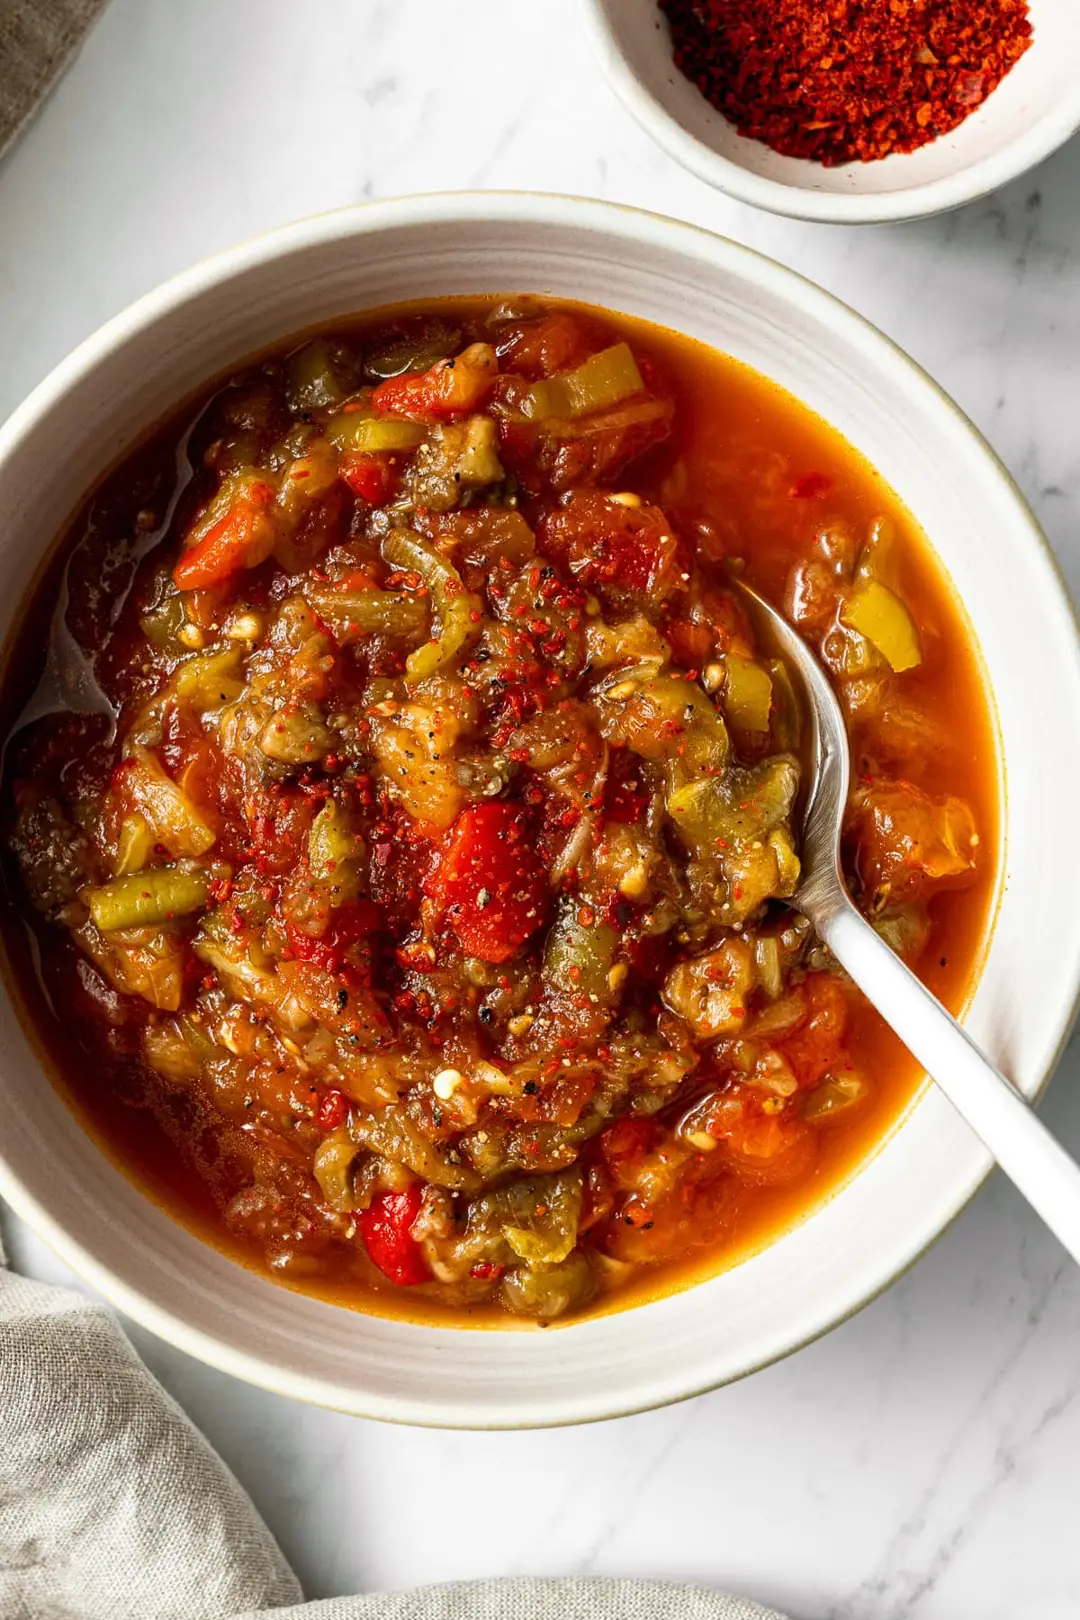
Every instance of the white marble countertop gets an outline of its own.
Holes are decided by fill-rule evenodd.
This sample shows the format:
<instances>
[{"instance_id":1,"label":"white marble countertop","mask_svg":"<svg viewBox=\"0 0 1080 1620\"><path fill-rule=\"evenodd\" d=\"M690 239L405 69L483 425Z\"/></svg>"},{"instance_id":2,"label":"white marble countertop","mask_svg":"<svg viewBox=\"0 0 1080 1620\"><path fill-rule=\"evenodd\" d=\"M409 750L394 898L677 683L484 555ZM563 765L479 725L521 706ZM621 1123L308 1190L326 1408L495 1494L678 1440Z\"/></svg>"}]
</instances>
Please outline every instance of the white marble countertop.
<instances>
[{"instance_id":1,"label":"white marble countertop","mask_svg":"<svg viewBox=\"0 0 1080 1620\"><path fill-rule=\"evenodd\" d=\"M0 415L74 343L155 282L215 249L303 214L393 193L469 186L588 192L681 215L767 251L853 303L921 361L985 431L1036 506L1075 590L1080 572L1080 142L998 196L941 220L864 230L802 225L754 213L707 189L654 148L610 94L590 56L572 0L319 0L114 0L74 69L0 174ZM738 1386L666 1411L580 1430L486 1436L393 1429L289 1403L233 1381L133 1329L146 1360L231 1464L276 1533L311 1596L492 1573L621 1573L697 1579L769 1600L801 1620L1074 1620L1080 1610L1080 1278L1013 1192L997 1178L912 1274L829 1338ZM1072 1044L1045 1108L1049 1123L1080 1151L1080 1045ZM13 1263L35 1276L62 1279L66 1271L24 1228L5 1224Z\"/></svg>"}]
</instances>

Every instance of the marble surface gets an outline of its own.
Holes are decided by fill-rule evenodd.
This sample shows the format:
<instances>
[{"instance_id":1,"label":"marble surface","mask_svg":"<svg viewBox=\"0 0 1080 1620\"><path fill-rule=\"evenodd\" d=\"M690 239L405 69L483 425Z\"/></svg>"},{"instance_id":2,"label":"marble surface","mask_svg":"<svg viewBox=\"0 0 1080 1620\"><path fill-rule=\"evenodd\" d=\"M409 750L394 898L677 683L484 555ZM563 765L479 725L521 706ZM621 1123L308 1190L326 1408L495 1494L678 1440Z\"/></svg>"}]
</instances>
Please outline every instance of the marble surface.
<instances>
[{"instance_id":1,"label":"marble surface","mask_svg":"<svg viewBox=\"0 0 1080 1620\"><path fill-rule=\"evenodd\" d=\"M10 408L74 342L155 282L211 251L305 213L401 192L475 186L587 192L678 214L764 249L849 300L920 360L983 428L1035 505L1075 590L1080 584L1080 144L1075 142L1022 182L958 214L913 225L855 230L774 220L715 195L654 148L610 94L590 56L573 0L319 0L114 0L75 67L0 175L0 414ZM740 1385L670 1410L577 1431L485 1436L387 1428L288 1403L237 1383L132 1330L144 1357L246 1483L312 1596L490 1573L623 1573L699 1579L772 1602L800 1620L1065 1620L1080 1613L1080 1551L1075 1528L1080 1472L1080 1278L1010 1188L996 1178L919 1267L861 1315L817 1345ZM1072 1045L1045 1107L1049 1123L1080 1152L1080 1045ZM4 1226L13 1263L36 1276L63 1279L65 1269L10 1217Z\"/></svg>"}]
</instances>

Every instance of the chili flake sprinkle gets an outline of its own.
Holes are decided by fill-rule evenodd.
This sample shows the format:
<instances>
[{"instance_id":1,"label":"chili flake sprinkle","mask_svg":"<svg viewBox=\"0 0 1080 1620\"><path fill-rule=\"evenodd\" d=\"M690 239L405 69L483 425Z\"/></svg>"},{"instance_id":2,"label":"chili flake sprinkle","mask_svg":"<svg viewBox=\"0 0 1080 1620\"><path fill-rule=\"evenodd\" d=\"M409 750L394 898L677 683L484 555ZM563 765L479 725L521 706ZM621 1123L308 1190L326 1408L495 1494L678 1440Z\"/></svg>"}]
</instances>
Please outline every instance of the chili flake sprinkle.
<instances>
[{"instance_id":1,"label":"chili flake sprinkle","mask_svg":"<svg viewBox=\"0 0 1080 1620\"><path fill-rule=\"evenodd\" d=\"M786 155L833 166L913 151L962 123L994 90L1031 44L1033 31L1026 0L658 0L671 28L675 65L740 132Z\"/></svg>"}]
</instances>

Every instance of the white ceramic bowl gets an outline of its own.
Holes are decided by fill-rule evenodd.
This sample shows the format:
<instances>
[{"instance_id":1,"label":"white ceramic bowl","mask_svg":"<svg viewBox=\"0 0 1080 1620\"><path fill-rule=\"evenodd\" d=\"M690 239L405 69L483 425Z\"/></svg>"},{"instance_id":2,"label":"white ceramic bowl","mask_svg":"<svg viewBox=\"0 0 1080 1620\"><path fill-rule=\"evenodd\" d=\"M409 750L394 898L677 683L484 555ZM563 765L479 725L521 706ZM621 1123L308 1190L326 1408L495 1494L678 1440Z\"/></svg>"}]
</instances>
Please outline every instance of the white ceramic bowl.
<instances>
[{"instance_id":1,"label":"white ceramic bowl","mask_svg":"<svg viewBox=\"0 0 1080 1620\"><path fill-rule=\"evenodd\" d=\"M673 65L669 30L655 0L584 0L584 14L601 62L615 90L654 139L702 179L746 203L802 219L855 224L908 219L952 209L992 191L1041 162L1080 128L1080 9L1074 0L1028 0L1035 35L1031 47L986 102L955 130L913 153L829 169L809 161L781 156L762 143L742 137Z\"/></svg>"},{"instance_id":2,"label":"white ceramic bowl","mask_svg":"<svg viewBox=\"0 0 1080 1620\"><path fill-rule=\"evenodd\" d=\"M595 202L528 195L481 194L404 199L305 221L202 264L135 304L66 359L0 431L0 634L40 560L87 486L161 414L212 374L299 328L398 299L467 292L548 291L604 304L683 330L762 370L832 422L876 465L931 535L977 630L997 702L1009 786L1006 870L998 919L967 1027L1030 1095L1045 1082L1070 1025L1080 974L1080 870L1057 856L1073 840L1080 762L1059 740L1080 732L1080 651L1070 610L1043 538L1009 478L959 411L887 340L823 292L755 253L680 223ZM741 1376L806 1342L861 1306L913 1260L965 1203L989 1168L987 1157L939 1094L928 1090L870 1164L826 1205L769 1249L722 1276L657 1303L553 1331L477 1332L428 1328L366 1317L287 1291L219 1256L150 1204L92 1145L42 1072L7 1003L0 1007L0 1191L91 1284L152 1330L224 1370L290 1395L381 1418L458 1426L529 1426L594 1419L661 1404Z\"/></svg>"}]
</instances>

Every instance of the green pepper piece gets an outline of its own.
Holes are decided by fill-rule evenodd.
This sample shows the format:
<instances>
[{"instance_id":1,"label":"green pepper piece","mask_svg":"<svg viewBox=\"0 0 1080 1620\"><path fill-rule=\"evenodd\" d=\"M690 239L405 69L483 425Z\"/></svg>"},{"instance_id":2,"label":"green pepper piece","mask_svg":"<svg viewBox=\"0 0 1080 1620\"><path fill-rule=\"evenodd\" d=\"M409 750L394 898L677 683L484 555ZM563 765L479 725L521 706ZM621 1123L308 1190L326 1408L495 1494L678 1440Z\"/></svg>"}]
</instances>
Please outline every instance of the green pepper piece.
<instances>
[{"instance_id":1,"label":"green pepper piece","mask_svg":"<svg viewBox=\"0 0 1080 1620\"><path fill-rule=\"evenodd\" d=\"M887 661L894 672L899 673L918 666L923 660L917 632L906 606L893 592L876 580L870 579L857 586L841 607L841 622L865 637Z\"/></svg>"},{"instance_id":2,"label":"green pepper piece","mask_svg":"<svg viewBox=\"0 0 1080 1620\"><path fill-rule=\"evenodd\" d=\"M406 663L406 674L410 681L417 682L451 664L480 635L482 612L479 598L467 592L457 570L431 546L410 531L396 528L387 536L382 548L385 559L396 567L416 572L428 587L438 622L438 636L410 654Z\"/></svg>"},{"instance_id":3,"label":"green pepper piece","mask_svg":"<svg viewBox=\"0 0 1080 1620\"><path fill-rule=\"evenodd\" d=\"M343 399L343 391L336 374L329 348L325 340L320 338L305 345L290 356L285 364L290 401L296 409L317 410L337 405Z\"/></svg>"},{"instance_id":4,"label":"green pepper piece","mask_svg":"<svg viewBox=\"0 0 1080 1620\"><path fill-rule=\"evenodd\" d=\"M645 384L632 352L626 343L620 343L592 356L579 367L533 384L526 398L524 413L528 418L559 418L583 416L605 409L644 391Z\"/></svg>"},{"instance_id":5,"label":"green pepper piece","mask_svg":"<svg viewBox=\"0 0 1080 1620\"><path fill-rule=\"evenodd\" d=\"M205 905L209 893L210 875L201 869L176 866L129 874L105 885L84 890L82 896L89 909L94 924L103 932L158 925L176 917L193 913Z\"/></svg>"},{"instance_id":6,"label":"green pepper piece","mask_svg":"<svg viewBox=\"0 0 1080 1620\"><path fill-rule=\"evenodd\" d=\"M340 644L347 645L369 635L376 634L403 641L414 641L423 636L428 622L428 606L423 599L401 593L371 589L354 591L308 591L308 602Z\"/></svg>"},{"instance_id":7,"label":"green pepper piece","mask_svg":"<svg viewBox=\"0 0 1080 1620\"><path fill-rule=\"evenodd\" d=\"M724 658L725 679L722 697L724 713L730 724L745 732L766 734L770 728L770 719L773 703L773 682L768 670L754 660L730 653Z\"/></svg>"},{"instance_id":8,"label":"green pepper piece","mask_svg":"<svg viewBox=\"0 0 1080 1620\"><path fill-rule=\"evenodd\" d=\"M417 448L426 439L428 430L419 423L384 417L369 416L357 411L333 417L325 426L325 437L341 451L352 453L408 452Z\"/></svg>"},{"instance_id":9,"label":"green pepper piece","mask_svg":"<svg viewBox=\"0 0 1080 1620\"><path fill-rule=\"evenodd\" d=\"M604 1007L612 1005L617 998L618 980L613 987L611 977L619 942L618 935L611 925L596 918L590 909L571 897L562 901L545 945L544 976L560 991L568 995L581 995ZM593 916L592 922L581 920Z\"/></svg>"}]
</instances>

